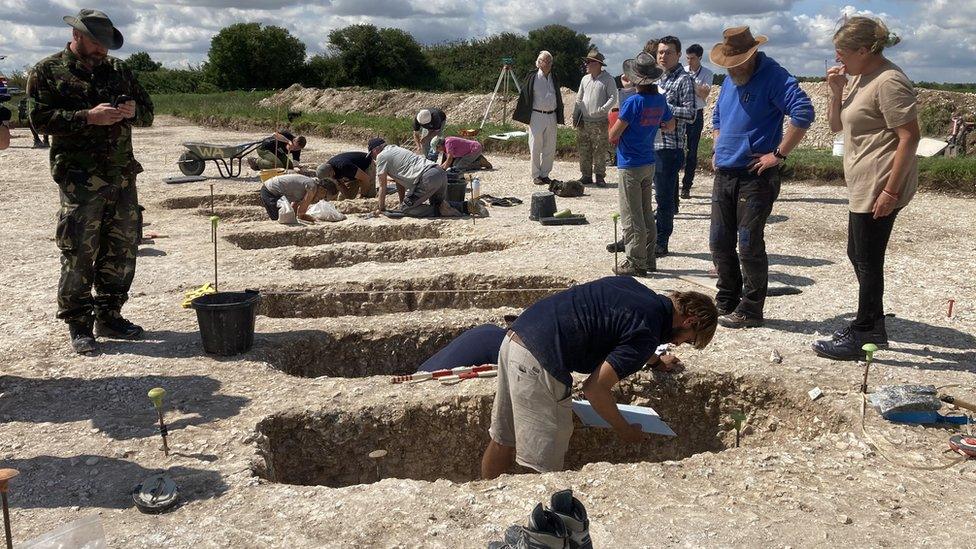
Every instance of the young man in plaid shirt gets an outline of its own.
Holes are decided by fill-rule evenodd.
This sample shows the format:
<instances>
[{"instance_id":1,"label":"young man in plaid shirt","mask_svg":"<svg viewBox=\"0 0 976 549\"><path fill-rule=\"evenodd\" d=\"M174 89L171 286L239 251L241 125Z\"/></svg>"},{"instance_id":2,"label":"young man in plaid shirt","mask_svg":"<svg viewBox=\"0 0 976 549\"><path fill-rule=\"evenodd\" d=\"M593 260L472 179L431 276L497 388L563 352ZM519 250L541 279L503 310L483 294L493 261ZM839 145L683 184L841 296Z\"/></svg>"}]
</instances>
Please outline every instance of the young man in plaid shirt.
<instances>
[{"instance_id":1,"label":"young man in plaid shirt","mask_svg":"<svg viewBox=\"0 0 976 549\"><path fill-rule=\"evenodd\" d=\"M679 174L684 162L686 142L686 125L693 123L696 117L695 100L695 84L693 79L684 69L680 62L681 48L680 40L673 36L667 36L660 39L657 51L657 61L666 70L657 84L661 93L665 95L669 107L676 121L676 128L672 131L659 131L655 139L655 173L654 177L655 197L657 204L656 217L657 237L656 256L667 256L669 239L673 231L674 215L677 211L679 183Z\"/></svg>"}]
</instances>

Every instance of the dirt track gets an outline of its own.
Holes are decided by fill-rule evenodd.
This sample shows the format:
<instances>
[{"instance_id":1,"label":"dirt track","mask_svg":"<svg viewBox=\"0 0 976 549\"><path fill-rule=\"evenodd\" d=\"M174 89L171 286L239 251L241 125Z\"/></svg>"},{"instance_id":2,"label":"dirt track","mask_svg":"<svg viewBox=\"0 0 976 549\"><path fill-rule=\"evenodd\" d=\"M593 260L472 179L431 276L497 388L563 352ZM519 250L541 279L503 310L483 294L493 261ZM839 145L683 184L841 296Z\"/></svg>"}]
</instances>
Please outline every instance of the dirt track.
<instances>
[{"instance_id":1,"label":"dirt track","mask_svg":"<svg viewBox=\"0 0 976 549\"><path fill-rule=\"evenodd\" d=\"M483 176L483 192L526 199L526 205L493 209L489 220L440 222L349 219L338 224L302 229L261 221L254 180L214 181L220 209L220 282L223 289L260 288L265 295L253 351L239 358L215 359L203 354L193 312L179 307L184 292L211 279L207 183L164 185L160 179L175 173L180 140L244 141L255 136L207 129L163 117L154 128L136 131L136 154L147 170L138 183L149 231L166 235L141 249L135 284L124 313L149 331L144 342L106 342L99 357L78 357L68 351L65 326L54 318L59 255L53 241L57 196L44 151L30 150L28 132L15 130L13 148L0 152L0 172L8 186L7 214L0 223L0 296L8 305L0 314L0 465L22 471L11 485L12 527L19 542L86 515L99 515L111 547L483 547L556 490L571 486L589 510L596 547L723 546L972 546L964 531L976 512L976 460L941 471L919 471L891 464L861 436L857 412L860 371L851 364L818 359L808 349L812 338L840 327L857 290L845 255L846 211L842 188L786 183L767 231L772 280L799 287L802 294L768 298L766 328L735 332L721 329L705 351L678 350L689 368L678 376L642 373L620 388L620 400L653 405L679 434L676 440L653 439L628 449L602 431L580 430L568 461L577 471L473 481L494 385L492 379L442 385L391 386L386 375L408 371L462 329L500 317L556 288L609 274L614 259L602 248L612 238L617 189L589 189L587 197L557 201L591 220L583 227L547 228L526 220L531 186L524 159L491 158L498 169ZM976 207L971 200L920 193L897 221L887 261L887 303L892 349L879 354L871 383L961 384L960 397L976 395L976 286L971 275L976 261ZM708 278L708 183L702 178L677 217L671 256L658 261L661 272L645 281L654 290L699 289ZM950 430L890 425L868 410L867 430L892 458L918 465L939 464ZM163 467L180 483L184 505L160 517L142 515L132 508L128 492L143 476ZM155 386L166 387L172 456L163 458L145 391ZM313 141L306 156L313 163L354 145ZM750 417L741 448L734 449L730 413L741 408ZM555 178L579 175L571 163L557 163ZM378 448L390 452L379 465L365 456ZM806 392L820 386L826 396L811 403ZM463 290L488 287L508 290L478 295ZM944 316L948 298L957 300L953 319ZM774 348L784 356L782 365L768 362Z\"/></svg>"}]
</instances>

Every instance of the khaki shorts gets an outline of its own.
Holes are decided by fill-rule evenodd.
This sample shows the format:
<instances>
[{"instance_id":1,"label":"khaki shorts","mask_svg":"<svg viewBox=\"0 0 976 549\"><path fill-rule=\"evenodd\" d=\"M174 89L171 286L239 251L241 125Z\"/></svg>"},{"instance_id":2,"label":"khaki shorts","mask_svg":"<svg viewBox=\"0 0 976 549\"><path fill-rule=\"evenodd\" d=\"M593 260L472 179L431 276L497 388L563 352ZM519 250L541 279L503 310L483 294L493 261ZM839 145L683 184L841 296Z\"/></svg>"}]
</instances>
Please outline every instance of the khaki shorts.
<instances>
[{"instance_id":1,"label":"khaki shorts","mask_svg":"<svg viewBox=\"0 0 976 549\"><path fill-rule=\"evenodd\" d=\"M516 463L541 472L559 471L563 469L565 456L573 430L571 389L544 370L530 352L521 345L511 340L510 332L503 340L499 353L498 385L492 410L492 418L489 433L492 440L501 445L516 448Z\"/></svg>"}]
</instances>

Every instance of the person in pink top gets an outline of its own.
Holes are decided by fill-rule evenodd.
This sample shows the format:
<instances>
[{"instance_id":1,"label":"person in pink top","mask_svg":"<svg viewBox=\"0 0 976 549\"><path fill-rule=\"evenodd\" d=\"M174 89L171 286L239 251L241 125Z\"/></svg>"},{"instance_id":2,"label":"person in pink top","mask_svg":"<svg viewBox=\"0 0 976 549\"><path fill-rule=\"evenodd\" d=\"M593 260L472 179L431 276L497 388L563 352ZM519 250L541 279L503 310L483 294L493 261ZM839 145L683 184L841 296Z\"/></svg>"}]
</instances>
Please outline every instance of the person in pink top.
<instances>
[{"instance_id":1,"label":"person in pink top","mask_svg":"<svg viewBox=\"0 0 976 549\"><path fill-rule=\"evenodd\" d=\"M437 135L431 142L431 148L444 157L441 167L445 169L453 167L463 171L485 169L492 170L492 165L482 154L483 149L480 142L452 136L445 138Z\"/></svg>"}]
</instances>

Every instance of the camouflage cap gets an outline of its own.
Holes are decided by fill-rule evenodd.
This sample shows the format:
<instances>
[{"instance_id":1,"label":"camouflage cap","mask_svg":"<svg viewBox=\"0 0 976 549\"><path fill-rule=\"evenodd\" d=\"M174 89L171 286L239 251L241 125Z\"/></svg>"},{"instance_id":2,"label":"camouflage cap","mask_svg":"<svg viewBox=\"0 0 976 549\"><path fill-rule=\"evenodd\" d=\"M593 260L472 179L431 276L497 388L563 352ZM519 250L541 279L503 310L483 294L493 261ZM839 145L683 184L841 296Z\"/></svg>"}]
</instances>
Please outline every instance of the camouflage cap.
<instances>
[{"instance_id":1,"label":"camouflage cap","mask_svg":"<svg viewBox=\"0 0 976 549\"><path fill-rule=\"evenodd\" d=\"M76 16L63 16L64 22L90 37L109 50L117 50L123 46L123 37L120 31L116 29L107 14L101 11L86 8L80 10Z\"/></svg>"}]
</instances>

